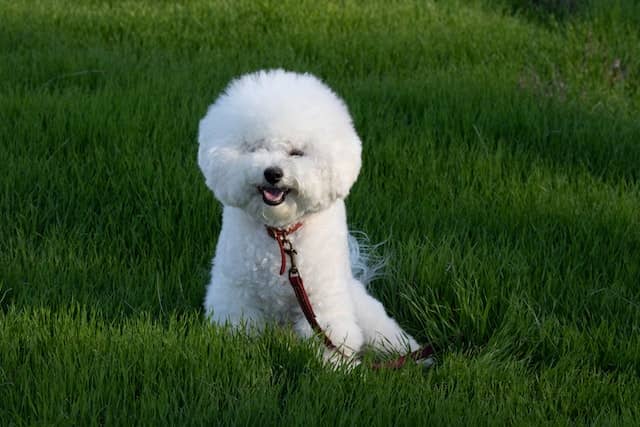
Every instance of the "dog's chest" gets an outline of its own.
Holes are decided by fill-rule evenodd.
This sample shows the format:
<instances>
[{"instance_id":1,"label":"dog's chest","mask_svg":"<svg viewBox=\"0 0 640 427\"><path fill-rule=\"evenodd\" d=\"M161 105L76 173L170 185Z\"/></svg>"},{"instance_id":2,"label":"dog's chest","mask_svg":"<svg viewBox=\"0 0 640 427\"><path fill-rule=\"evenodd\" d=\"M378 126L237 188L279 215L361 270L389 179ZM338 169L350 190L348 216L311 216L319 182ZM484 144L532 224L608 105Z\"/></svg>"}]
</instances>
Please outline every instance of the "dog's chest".
<instances>
[{"instance_id":1,"label":"dog's chest","mask_svg":"<svg viewBox=\"0 0 640 427\"><path fill-rule=\"evenodd\" d=\"M282 253L277 242L269 237L265 239L247 239L244 246L245 250L245 266L242 281L249 285L261 306L267 315L279 321L289 321L292 314L297 313L299 309L295 295L288 279L288 271L291 266L290 256ZM298 252L295 256L296 263L301 272L304 272L305 256ZM284 261L285 265L284 274L279 274Z\"/></svg>"}]
</instances>

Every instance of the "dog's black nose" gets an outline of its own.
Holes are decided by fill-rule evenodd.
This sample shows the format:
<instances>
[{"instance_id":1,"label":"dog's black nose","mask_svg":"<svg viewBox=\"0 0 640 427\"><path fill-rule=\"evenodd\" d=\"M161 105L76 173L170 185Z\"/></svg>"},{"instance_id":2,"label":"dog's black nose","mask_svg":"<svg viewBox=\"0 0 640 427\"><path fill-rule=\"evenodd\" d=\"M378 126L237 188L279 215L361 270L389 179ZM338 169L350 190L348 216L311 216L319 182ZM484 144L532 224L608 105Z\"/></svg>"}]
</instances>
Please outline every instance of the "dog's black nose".
<instances>
[{"instance_id":1,"label":"dog's black nose","mask_svg":"<svg viewBox=\"0 0 640 427\"><path fill-rule=\"evenodd\" d=\"M279 182L283 176L284 174L281 168L277 167L270 167L264 170L264 176L267 181L271 184L275 184Z\"/></svg>"}]
</instances>

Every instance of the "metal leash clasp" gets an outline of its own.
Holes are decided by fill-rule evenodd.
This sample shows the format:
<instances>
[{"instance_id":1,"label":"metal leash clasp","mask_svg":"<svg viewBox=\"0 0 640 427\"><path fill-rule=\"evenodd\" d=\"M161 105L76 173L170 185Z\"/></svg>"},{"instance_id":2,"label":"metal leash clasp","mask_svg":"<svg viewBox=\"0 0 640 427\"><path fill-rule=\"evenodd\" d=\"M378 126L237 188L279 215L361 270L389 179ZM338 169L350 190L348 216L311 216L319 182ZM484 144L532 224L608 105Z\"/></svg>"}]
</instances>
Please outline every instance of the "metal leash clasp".
<instances>
[{"instance_id":1,"label":"metal leash clasp","mask_svg":"<svg viewBox=\"0 0 640 427\"><path fill-rule=\"evenodd\" d=\"M284 252L289 256L290 262L290 267L288 273L290 278L291 277L299 276L299 271L297 267L296 258L297 253L292 244L287 238L282 239L283 248Z\"/></svg>"}]
</instances>

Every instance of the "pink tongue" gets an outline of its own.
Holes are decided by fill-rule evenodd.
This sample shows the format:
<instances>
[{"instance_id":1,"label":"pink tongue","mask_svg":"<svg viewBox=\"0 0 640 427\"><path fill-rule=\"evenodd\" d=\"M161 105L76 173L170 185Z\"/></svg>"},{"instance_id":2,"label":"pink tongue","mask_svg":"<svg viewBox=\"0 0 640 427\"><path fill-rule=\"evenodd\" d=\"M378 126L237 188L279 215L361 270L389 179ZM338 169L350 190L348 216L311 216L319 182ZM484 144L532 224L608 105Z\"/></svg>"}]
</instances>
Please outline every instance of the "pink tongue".
<instances>
[{"instance_id":1,"label":"pink tongue","mask_svg":"<svg viewBox=\"0 0 640 427\"><path fill-rule=\"evenodd\" d=\"M266 199L273 202L279 201L282 196L283 192L282 190L274 189L265 189L267 188L263 189L263 194Z\"/></svg>"}]
</instances>

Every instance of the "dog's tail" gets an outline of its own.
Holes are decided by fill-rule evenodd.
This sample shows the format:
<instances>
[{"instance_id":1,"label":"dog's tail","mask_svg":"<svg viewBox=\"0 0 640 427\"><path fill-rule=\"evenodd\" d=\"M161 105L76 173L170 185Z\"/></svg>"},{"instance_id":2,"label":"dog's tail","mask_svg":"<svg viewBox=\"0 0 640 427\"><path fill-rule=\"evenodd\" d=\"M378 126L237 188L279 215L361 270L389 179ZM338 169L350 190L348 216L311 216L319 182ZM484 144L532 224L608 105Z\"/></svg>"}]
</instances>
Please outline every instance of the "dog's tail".
<instances>
[{"instance_id":1,"label":"dog's tail","mask_svg":"<svg viewBox=\"0 0 640 427\"><path fill-rule=\"evenodd\" d=\"M350 231L348 237L350 262L353 276L360 281L366 286L377 278L383 275L383 271L387 261L386 256L380 255L377 250L385 243L372 244L365 232L357 231Z\"/></svg>"}]
</instances>

